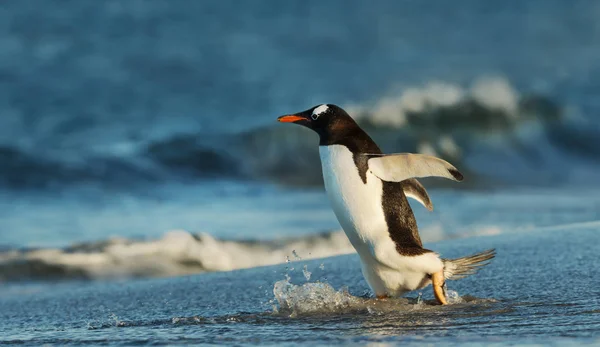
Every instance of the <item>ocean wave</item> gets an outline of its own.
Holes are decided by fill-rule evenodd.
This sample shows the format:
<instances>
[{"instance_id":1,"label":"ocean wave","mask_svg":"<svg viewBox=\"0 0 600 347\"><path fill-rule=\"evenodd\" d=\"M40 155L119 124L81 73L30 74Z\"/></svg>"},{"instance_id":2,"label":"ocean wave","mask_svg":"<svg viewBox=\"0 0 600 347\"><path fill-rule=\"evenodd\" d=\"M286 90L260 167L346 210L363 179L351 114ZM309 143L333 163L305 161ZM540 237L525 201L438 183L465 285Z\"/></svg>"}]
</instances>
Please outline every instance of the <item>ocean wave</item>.
<instances>
[{"instance_id":1,"label":"ocean wave","mask_svg":"<svg viewBox=\"0 0 600 347\"><path fill-rule=\"evenodd\" d=\"M162 277L214 271L224 271L276 264L295 259L299 253L303 259L318 258L354 252L343 232L329 232L297 238L271 241L233 241L219 240L206 233L194 234L183 231L172 231L165 234L161 239L145 241L141 240L113 239L100 242L81 244L62 249L51 248L24 250L6 250L0 252L0 281L35 280L96 279L108 279L138 277Z\"/></svg>"},{"instance_id":2,"label":"ocean wave","mask_svg":"<svg viewBox=\"0 0 600 347\"><path fill-rule=\"evenodd\" d=\"M399 128L407 127L419 131L432 131L453 132L466 129L482 133L490 131L495 132L509 129L528 119L535 118L540 118L548 121L560 118L560 108L549 99L540 95L520 95L506 79L499 77L484 77L474 81L470 87L464 88L459 85L437 81L427 83L423 86L404 89L398 96L388 96L364 105L351 105L347 108L362 123Z\"/></svg>"},{"instance_id":3,"label":"ocean wave","mask_svg":"<svg viewBox=\"0 0 600 347\"><path fill-rule=\"evenodd\" d=\"M202 139L206 140L205 136L191 135L177 135L162 141L160 141L149 144L145 151L144 155L169 170L176 171L187 176L194 177L205 177L229 175L237 175L239 171L238 165L235 159L230 157L227 152L221 149L213 149L203 144Z\"/></svg>"},{"instance_id":4,"label":"ocean wave","mask_svg":"<svg viewBox=\"0 0 600 347\"><path fill-rule=\"evenodd\" d=\"M564 106L543 95L519 93L507 80L499 77L485 77L474 81L469 87L444 82L434 81L418 87L407 88L395 95L389 94L370 102L342 105L376 141L385 152L415 152L439 156L458 166L468 179L459 188L480 184L532 181L536 183L553 183L571 155L595 164L600 158L600 136L598 128L584 119L571 116ZM151 141L141 141L128 153L104 153L84 154L76 161L68 161L60 156L29 152L6 145L0 149L0 186L17 189L54 187L64 185L95 183L126 188L147 182L192 181L197 179L228 178L266 181L286 185L313 186L322 184L316 134L299 127L276 124L274 114L272 125L256 128L240 133L217 134L197 133L177 133ZM544 167L545 177L529 175L539 167ZM499 166L499 170L486 170L491 166Z\"/></svg>"},{"instance_id":5,"label":"ocean wave","mask_svg":"<svg viewBox=\"0 0 600 347\"><path fill-rule=\"evenodd\" d=\"M111 156L93 156L76 161L62 160L55 156L45 153L33 153L13 147L5 146L0 146L0 186L15 189L47 189L76 184L95 183L99 182L115 186L122 186L134 181L141 182L156 181L159 177L154 173L135 163L125 159Z\"/></svg>"},{"instance_id":6,"label":"ocean wave","mask_svg":"<svg viewBox=\"0 0 600 347\"><path fill-rule=\"evenodd\" d=\"M374 139L385 152L414 152L438 156L451 162L461 169L469 180L458 188L482 184L518 182L535 179L536 183L545 182L543 177L527 175L543 162L551 172L563 169L566 156L560 154L566 150L584 153L594 153L597 131L588 130L586 139L578 139L579 129L560 106L545 96L532 94L520 94L503 78L484 78L475 82L469 88L447 83L433 82L420 88L408 88L396 96L386 96L374 102L360 105L342 105ZM310 185L322 184L320 172L316 135L299 127L274 125L267 128L253 130L240 136L241 145L232 151L248 168L253 177L258 177L285 184ZM512 169L497 175L485 169L499 163ZM524 163L523 171L515 170L515 163Z\"/></svg>"},{"instance_id":7,"label":"ocean wave","mask_svg":"<svg viewBox=\"0 0 600 347\"><path fill-rule=\"evenodd\" d=\"M556 147L577 147L577 140L567 141L571 136L576 137L576 133L560 130L568 128L569 120L565 116L562 108L550 99L540 95L520 95L505 79L487 77L475 81L469 88L442 82L432 82L422 87L406 89L397 96L386 96L372 103L342 105L376 141L387 152L415 152L439 156L455 163L471 177L485 175L477 170L478 163L469 162L469 156L487 146L493 147L486 150L492 160L497 159L495 148L501 147L519 157L527 157L537 145L526 134L524 139L518 138L523 129L543 127L542 133L536 135L546 142L549 136ZM200 134L166 140L151 146L164 148L167 153L176 153L179 159L175 166L194 171L198 162L204 160L200 167L207 167L218 172L230 174L235 173L241 177L263 180L292 185L321 185L322 181L316 135L300 127L283 126L273 121L273 125L250 130L243 133L219 138L220 150L206 155L205 148L216 140L212 138L207 140Z\"/></svg>"},{"instance_id":8,"label":"ocean wave","mask_svg":"<svg viewBox=\"0 0 600 347\"><path fill-rule=\"evenodd\" d=\"M101 280L138 277L161 277L219 271L228 271L339 255L353 253L354 249L342 231L332 231L298 237L263 241L251 240L220 240L207 233L194 234L179 230L175 230L166 233L162 238L153 240L144 240L117 238L94 242L83 243L64 248L14 249L6 247L0 249L0 281L27 281L32 280L51 281L76 279L87 280ZM421 235L424 242L435 242L448 239L478 236L496 235L501 232L497 227L469 228L457 233L448 233L439 225L432 225L421 229Z\"/></svg>"}]
</instances>

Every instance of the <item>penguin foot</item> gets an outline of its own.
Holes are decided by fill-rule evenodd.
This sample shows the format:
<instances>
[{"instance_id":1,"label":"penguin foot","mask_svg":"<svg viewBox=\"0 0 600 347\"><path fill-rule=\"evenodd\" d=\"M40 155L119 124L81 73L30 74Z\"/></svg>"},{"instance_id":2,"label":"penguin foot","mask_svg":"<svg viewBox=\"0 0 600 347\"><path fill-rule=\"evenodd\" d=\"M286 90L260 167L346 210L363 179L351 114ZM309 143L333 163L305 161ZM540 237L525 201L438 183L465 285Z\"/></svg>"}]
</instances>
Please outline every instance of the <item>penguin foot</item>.
<instances>
[{"instance_id":1,"label":"penguin foot","mask_svg":"<svg viewBox=\"0 0 600 347\"><path fill-rule=\"evenodd\" d=\"M443 270L438 272L431 275L433 289L434 295L438 302L442 305L447 305L448 303L446 299L446 290L444 275Z\"/></svg>"}]
</instances>

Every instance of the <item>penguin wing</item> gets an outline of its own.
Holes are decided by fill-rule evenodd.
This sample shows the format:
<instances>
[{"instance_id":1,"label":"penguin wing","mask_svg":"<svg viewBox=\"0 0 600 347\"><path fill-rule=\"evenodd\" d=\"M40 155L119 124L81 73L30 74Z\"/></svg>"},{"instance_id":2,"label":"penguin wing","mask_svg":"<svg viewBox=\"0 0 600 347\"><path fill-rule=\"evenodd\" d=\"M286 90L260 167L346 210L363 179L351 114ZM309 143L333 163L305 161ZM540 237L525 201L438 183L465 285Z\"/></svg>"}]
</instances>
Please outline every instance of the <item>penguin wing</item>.
<instances>
[{"instance_id":1,"label":"penguin wing","mask_svg":"<svg viewBox=\"0 0 600 347\"><path fill-rule=\"evenodd\" d=\"M463 175L453 166L449 163L441 159L431 156L419 154L405 153L397 154L366 154L368 158L368 168L372 173L383 181L394 182L401 182L411 178L428 177L441 177L457 181L463 181Z\"/></svg>"},{"instance_id":2,"label":"penguin wing","mask_svg":"<svg viewBox=\"0 0 600 347\"><path fill-rule=\"evenodd\" d=\"M427 192L418 180L412 178L401 182L404 193L406 196L416 200L420 203L430 211L433 211L433 205L429 197Z\"/></svg>"}]
</instances>

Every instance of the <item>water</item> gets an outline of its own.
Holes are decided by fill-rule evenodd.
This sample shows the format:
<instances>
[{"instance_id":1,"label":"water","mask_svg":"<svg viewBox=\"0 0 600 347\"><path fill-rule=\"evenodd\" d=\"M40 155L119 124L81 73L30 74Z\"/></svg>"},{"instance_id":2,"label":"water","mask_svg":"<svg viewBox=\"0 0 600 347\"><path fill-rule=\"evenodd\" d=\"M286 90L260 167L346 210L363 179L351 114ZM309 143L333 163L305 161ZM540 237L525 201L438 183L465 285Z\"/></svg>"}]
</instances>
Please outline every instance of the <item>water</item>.
<instances>
[{"instance_id":1,"label":"water","mask_svg":"<svg viewBox=\"0 0 600 347\"><path fill-rule=\"evenodd\" d=\"M456 256L491 247L497 247L498 257L478 274L463 280L448 282L449 288L459 293L463 302L443 307L434 305L430 288L424 290L424 303L417 303L416 294L405 299L375 300L368 295L368 288L360 273L357 255L348 255L296 264L293 272L285 264L247 270L163 279L122 281L105 283L71 282L49 286L34 284L9 285L0 289L1 343L59 344L74 345L89 343L128 344L178 344L201 343L258 344L338 344L379 342L416 344L425 342L450 344L469 343L475 345L525 343L552 343L565 344L598 343L600 323L599 280L590 272L597 253L596 240L599 223L562 225L524 232L442 242L429 245L447 256ZM308 282L302 273L302 263L314 273ZM321 261L325 270L318 269Z\"/></svg>"},{"instance_id":2,"label":"water","mask_svg":"<svg viewBox=\"0 0 600 347\"><path fill-rule=\"evenodd\" d=\"M228 1L182 1L178 3L133 1L72 1L41 4L26 0L6 3L0 11L0 327L0 343L32 344L158 344L220 343L243 344L467 344L478 345L598 343L598 284L592 271L600 212L598 176L600 153L600 83L600 6L594 1L464 2L359 2L307 1L247 3ZM459 184L424 179L435 208L432 214L413 202L423 241L446 256L460 256L493 247L499 249L495 261L475 276L451 284L454 305L443 308L431 305L430 289L423 291L424 304L417 304L418 292L406 299L374 301L360 273L358 261L332 213L322 187L315 135L301 128L276 124L275 117L327 102L345 107L387 152L418 152L439 155L459 167L467 179Z\"/></svg>"},{"instance_id":3,"label":"water","mask_svg":"<svg viewBox=\"0 0 600 347\"><path fill-rule=\"evenodd\" d=\"M238 225L253 219L262 226L288 231L284 236L248 233L246 239L227 239L206 231L162 229L160 234L152 235L149 230L145 237L137 236L130 231L111 238L102 238L98 241L79 242L67 247L56 246L8 248L0 254L0 279L9 280L68 279L72 278L107 279L146 276L169 276L200 272L229 270L281 263L287 259L291 261L351 253L353 249L343 233L335 223L335 219L322 192L305 195L309 202L304 206L301 199L287 206L279 202L278 209L269 211L265 205L250 210L244 220L212 222ZM596 189L517 189L513 188L496 192L431 190L430 195L434 203L434 211L430 212L416 203L412 205L418 220L422 239L428 242L529 231L538 228L600 220L600 190ZM139 218L156 218L156 223L166 223L172 218L181 220L189 210L180 211L167 209L158 205L155 212L137 211ZM333 229L321 232L314 227L320 224L330 223ZM197 217L215 215L215 208L205 212L199 211ZM89 218L88 222L108 219L106 214ZM140 232L140 225L127 225L135 232ZM314 216L303 221L297 214L300 210L302 216ZM282 216L279 211L283 206L289 210ZM16 236L28 235L26 230ZM25 227L33 222L21 222ZM253 201L269 200L263 197ZM127 219L114 217L117 221ZM278 203L276 198L270 204Z\"/></svg>"}]
</instances>

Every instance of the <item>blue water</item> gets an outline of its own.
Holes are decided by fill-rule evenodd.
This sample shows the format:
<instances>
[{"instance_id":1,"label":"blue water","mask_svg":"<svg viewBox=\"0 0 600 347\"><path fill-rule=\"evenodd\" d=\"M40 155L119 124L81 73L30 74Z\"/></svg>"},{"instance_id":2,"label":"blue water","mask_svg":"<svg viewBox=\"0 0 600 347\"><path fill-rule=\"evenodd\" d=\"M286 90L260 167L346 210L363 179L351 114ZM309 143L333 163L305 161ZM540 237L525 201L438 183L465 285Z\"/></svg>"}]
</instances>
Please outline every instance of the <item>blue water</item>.
<instances>
[{"instance_id":1,"label":"blue water","mask_svg":"<svg viewBox=\"0 0 600 347\"><path fill-rule=\"evenodd\" d=\"M1 342L34 344L229 343L419 343L424 335L437 344L551 343L547 336L565 337L561 344L597 343L597 301L579 302L594 294L593 276L572 274L589 264L585 254L597 239L595 222L599 220L600 108L600 5L593 1L465 1L460 3L392 1L285 1L242 2L234 1L21 1L6 2L0 10L0 268ZM346 108L387 152L424 152L441 156L459 167L467 179L461 185L425 180L435 207L433 214L413 203L423 239L449 252L479 250L479 243L507 250L528 243L536 248L513 259L500 251L494 265L474 278L458 282L458 294L480 298L446 312L432 308L408 317L374 313L364 308L335 310L324 316L296 319L270 313L275 282L284 278L282 266L214 274L203 273L283 263L299 250L303 259L351 253L323 192L315 135L303 129L275 124L276 117L322 103L334 103ZM354 257L331 258L321 279L338 290L344 285L363 302L368 295ZM563 273L577 290L547 279L548 294L532 293L536 286L523 274L537 258L536 277L560 259ZM251 279L261 282L240 297L238 289ZM580 239L572 240L572 225L586 225ZM570 253L550 247L573 241ZM484 325L485 330L465 329L473 320ZM231 327L231 318L240 319L243 333ZM570 309L552 322L563 302ZM464 311L491 319L484 324ZM120 320L126 322L120 334L113 333ZM376 328L357 326L364 319ZM449 321L430 323L447 314ZM134 277L170 277L166 279L138 279ZM321 260L310 265L315 274Z\"/></svg>"},{"instance_id":2,"label":"blue water","mask_svg":"<svg viewBox=\"0 0 600 347\"><path fill-rule=\"evenodd\" d=\"M595 261L598 222L590 225L563 225L550 229L437 243L428 245L450 257L489 247L497 247L498 259L475 276L459 281L448 281L449 289L460 294L458 301L446 307L432 305L432 294L425 290L422 304L416 303L416 294L406 299L375 300L369 297L368 288L361 275L357 255L352 255L245 270L165 279L137 280L107 283L73 282L51 286L34 284L6 286L0 289L0 342L8 344L42 344L79 345L88 344L127 345L135 344L182 345L202 343L248 345L281 344L361 344L374 343L415 345L425 343L488 345L540 344L565 345L598 344L600 336L598 279L589 272L589 265ZM299 269L304 266L312 273L308 282Z\"/></svg>"}]
</instances>

